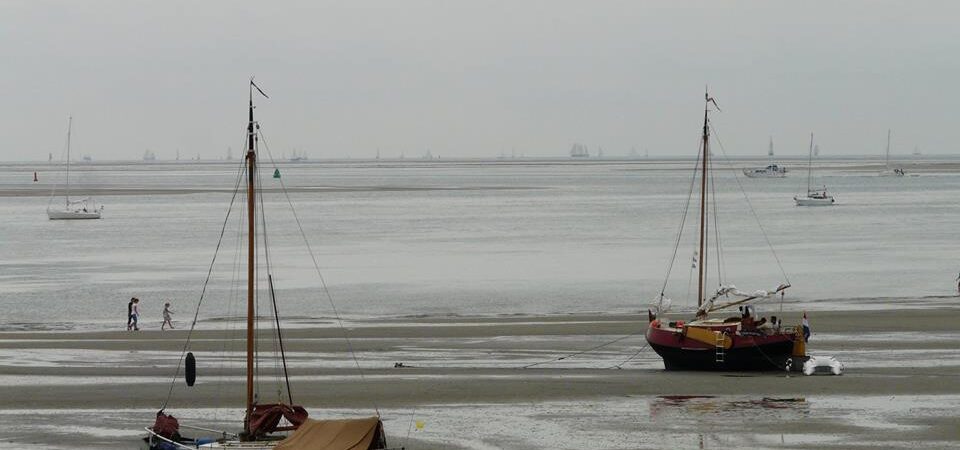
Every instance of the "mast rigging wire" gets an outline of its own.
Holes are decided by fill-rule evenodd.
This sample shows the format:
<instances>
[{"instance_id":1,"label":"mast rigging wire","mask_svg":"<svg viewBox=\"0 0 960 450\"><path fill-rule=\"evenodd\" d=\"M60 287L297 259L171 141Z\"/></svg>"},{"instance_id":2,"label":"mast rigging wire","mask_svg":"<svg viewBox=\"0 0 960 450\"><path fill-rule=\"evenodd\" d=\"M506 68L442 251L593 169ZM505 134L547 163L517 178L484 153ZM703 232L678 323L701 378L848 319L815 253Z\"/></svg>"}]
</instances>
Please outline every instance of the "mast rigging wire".
<instances>
[{"instance_id":1,"label":"mast rigging wire","mask_svg":"<svg viewBox=\"0 0 960 450\"><path fill-rule=\"evenodd\" d=\"M747 204L752 216L755 220L768 247L771 251L784 279L788 285L791 284L780 259L754 208L751 201L737 175L736 170L733 170L734 178ZM728 167L732 167L721 140L715 129L711 125L711 129L720 147Z\"/></svg>"},{"instance_id":2,"label":"mast rigging wire","mask_svg":"<svg viewBox=\"0 0 960 450\"><path fill-rule=\"evenodd\" d=\"M700 166L700 156L703 148L701 139L700 143L697 162L694 167L687 198L686 203L683 209L683 213L681 221L679 225L672 256L670 259L663 284L660 290L658 308L662 307L663 300L665 295L665 291L671 275L681 241L683 233L685 222L688 215L693 192L695 186L696 176ZM703 255L698 255L697 263L699 265Z\"/></svg>"},{"instance_id":3,"label":"mast rigging wire","mask_svg":"<svg viewBox=\"0 0 960 450\"><path fill-rule=\"evenodd\" d=\"M554 359L537 362L522 366L519 368L525 369L540 365L563 360L573 357L588 353L635 336L646 332L645 328L644 330L638 331L622 336L618 338L590 348L585 350L574 352Z\"/></svg>"},{"instance_id":4,"label":"mast rigging wire","mask_svg":"<svg viewBox=\"0 0 960 450\"><path fill-rule=\"evenodd\" d=\"M308 240L300 219L293 204L288 191L282 178L280 178L281 189L289 205L300 233L318 276L321 282L322 289L332 309L335 318L341 331L362 382L367 383L363 370L360 364L346 328L343 323L342 318L333 299L321 270L317 259ZM270 151L267 141L263 133L258 126L257 133L263 143L266 151L271 163L276 171L278 169ZM380 410L374 400L374 408L379 418Z\"/></svg>"},{"instance_id":5,"label":"mast rigging wire","mask_svg":"<svg viewBox=\"0 0 960 450\"><path fill-rule=\"evenodd\" d=\"M237 180L235 184L234 191L225 216L211 262L208 269L197 304L191 326L179 358L176 370L170 384L168 393L160 409L161 411L165 409L171 399L176 380L179 376L180 370L198 320L199 313L209 282L211 278L213 269L222 244L228 221L230 217L245 170L242 164L238 171Z\"/></svg>"}]
</instances>

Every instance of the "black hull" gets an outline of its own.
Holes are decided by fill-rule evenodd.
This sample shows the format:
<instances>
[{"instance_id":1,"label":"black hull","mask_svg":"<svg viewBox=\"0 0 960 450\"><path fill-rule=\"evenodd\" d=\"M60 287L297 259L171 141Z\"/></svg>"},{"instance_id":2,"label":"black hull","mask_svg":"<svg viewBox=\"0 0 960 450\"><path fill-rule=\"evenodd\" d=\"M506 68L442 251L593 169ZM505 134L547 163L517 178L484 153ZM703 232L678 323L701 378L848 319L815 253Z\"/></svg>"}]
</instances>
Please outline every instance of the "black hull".
<instances>
[{"instance_id":1,"label":"black hull","mask_svg":"<svg viewBox=\"0 0 960 450\"><path fill-rule=\"evenodd\" d=\"M786 362L791 359L793 344L792 340L770 344L730 349L724 352L722 362L718 362L715 349L687 349L660 345L651 343L651 346L662 359L666 370L717 371L778 371L785 370Z\"/></svg>"}]
</instances>

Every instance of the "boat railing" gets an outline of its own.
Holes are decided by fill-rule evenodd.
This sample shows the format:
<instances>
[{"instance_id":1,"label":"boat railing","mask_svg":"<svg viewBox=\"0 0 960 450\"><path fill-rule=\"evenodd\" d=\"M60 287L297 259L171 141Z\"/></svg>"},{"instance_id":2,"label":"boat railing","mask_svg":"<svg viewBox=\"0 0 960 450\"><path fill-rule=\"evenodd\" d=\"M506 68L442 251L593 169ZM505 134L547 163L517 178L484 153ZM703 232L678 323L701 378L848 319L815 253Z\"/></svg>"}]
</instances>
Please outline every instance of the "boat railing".
<instances>
[{"instance_id":1,"label":"boat railing","mask_svg":"<svg viewBox=\"0 0 960 450\"><path fill-rule=\"evenodd\" d=\"M180 427L194 430L203 431L220 434L224 437L230 436L236 438L240 436L238 434L220 430L211 429L200 427L183 424L180 425Z\"/></svg>"},{"instance_id":2,"label":"boat railing","mask_svg":"<svg viewBox=\"0 0 960 450\"><path fill-rule=\"evenodd\" d=\"M173 445L180 448L191 450L195 450L195 448L183 444L162 436L157 433L149 427L144 427L144 431L145 429L152 437L150 438L151 442L153 438L155 438L164 441Z\"/></svg>"}]
</instances>

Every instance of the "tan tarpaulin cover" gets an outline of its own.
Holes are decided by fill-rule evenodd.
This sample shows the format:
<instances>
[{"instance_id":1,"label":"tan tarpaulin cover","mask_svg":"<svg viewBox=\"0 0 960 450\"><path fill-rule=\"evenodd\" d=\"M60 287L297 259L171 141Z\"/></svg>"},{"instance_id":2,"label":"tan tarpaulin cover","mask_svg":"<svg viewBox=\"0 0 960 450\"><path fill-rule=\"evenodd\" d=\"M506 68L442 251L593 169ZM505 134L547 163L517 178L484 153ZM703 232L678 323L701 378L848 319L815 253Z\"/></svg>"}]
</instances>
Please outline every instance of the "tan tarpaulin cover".
<instances>
[{"instance_id":1,"label":"tan tarpaulin cover","mask_svg":"<svg viewBox=\"0 0 960 450\"><path fill-rule=\"evenodd\" d=\"M381 422L377 416L363 419L317 420L308 419L293 433L274 447L275 450L370 450L374 442Z\"/></svg>"}]
</instances>

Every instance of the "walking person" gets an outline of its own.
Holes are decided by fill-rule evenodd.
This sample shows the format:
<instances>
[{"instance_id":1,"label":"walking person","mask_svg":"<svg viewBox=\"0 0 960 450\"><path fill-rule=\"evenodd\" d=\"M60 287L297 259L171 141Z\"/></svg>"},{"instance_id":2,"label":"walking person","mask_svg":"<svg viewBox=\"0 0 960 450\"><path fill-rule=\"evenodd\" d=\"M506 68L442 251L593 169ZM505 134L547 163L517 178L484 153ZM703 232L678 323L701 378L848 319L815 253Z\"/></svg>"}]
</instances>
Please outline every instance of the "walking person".
<instances>
[{"instance_id":1,"label":"walking person","mask_svg":"<svg viewBox=\"0 0 960 450\"><path fill-rule=\"evenodd\" d=\"M128 331L132 330L133 325L133 308L135 297L131 297L130 301L128 303L128 316L127 329Z\"/></svg>"},{"instance_id":2,"label":"walking person","mask_svg":"<svg viewBox=\"0 0 960 450\"><path fill-rule=\"evenodd\" d=\"M171 316L173 312L170 309L170 303L165 303L163 311L163 323L160 330L164 330L167 325L172 329L176 328L173 326Z\"/></svg>"},{"instance_id":3,"label":"walking person","mask_svg":"<svg viewBox=\"0 0 960 450\"><path fill-rule=\"evenodd\" d=\"M133 298L132 301L130 319L131 323L130 325L134 331L139 331L138 323L139 315L139 298Z\"/></svg>"}]
</instances>

